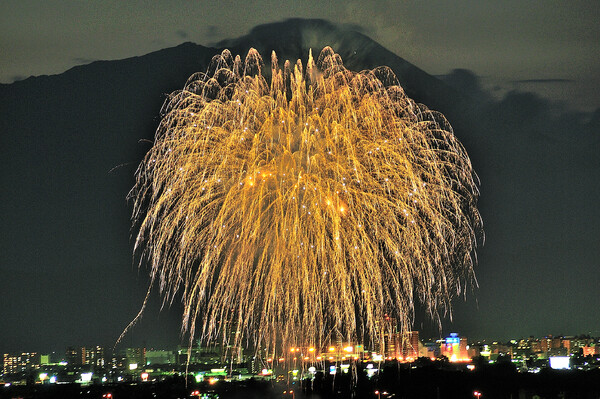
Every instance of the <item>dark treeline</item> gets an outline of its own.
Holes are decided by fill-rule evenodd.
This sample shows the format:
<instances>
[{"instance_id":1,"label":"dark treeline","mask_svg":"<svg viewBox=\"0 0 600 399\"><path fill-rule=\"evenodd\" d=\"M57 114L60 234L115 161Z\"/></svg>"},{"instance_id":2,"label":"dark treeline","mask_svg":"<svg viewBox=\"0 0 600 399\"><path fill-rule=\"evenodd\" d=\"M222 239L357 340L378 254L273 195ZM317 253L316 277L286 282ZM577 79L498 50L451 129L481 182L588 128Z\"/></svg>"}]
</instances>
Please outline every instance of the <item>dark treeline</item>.
<instances>
[{"instance_id":1,"label":"dark treeline","mask_svg":"<svg viewBox=\"0 0 600 399\"><path fill-rule=\"evenodd\" d=\"M312 380L281 382L254 379L239 381L221 381L213 385L206 382L198 384L189 379L187 385L183 377L174 377L155 383L81 386L77 384L53 385L35 385L7 387L0 389L0 398L63 398L67 397L100 398L110 393L114 399L137 398L183 398L196 397L200 394L209 394L208 398L249 398L308 398L315 399L338 398L436 398L474 398L474 392L479 392L484 399L507 398L521 399L546 398L600 398L600 370L587 371L542 369L539 373L519 373L511 362L502 362L491 365L481 365L472 371L447 363L432 362L418 365L391 363L382 368L381 373L369 379L361 366L349 373L332 375L318 371Z\"/></svg>"}]
</instances>

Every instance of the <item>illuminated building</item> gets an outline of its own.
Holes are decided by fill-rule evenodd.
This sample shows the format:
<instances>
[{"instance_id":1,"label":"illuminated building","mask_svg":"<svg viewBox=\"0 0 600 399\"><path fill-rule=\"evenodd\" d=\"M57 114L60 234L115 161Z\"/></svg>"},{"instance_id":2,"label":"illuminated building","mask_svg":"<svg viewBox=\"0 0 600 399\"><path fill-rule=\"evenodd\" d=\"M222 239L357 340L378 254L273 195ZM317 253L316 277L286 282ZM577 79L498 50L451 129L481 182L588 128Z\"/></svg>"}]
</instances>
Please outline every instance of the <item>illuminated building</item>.
<instances>
[{"instance_id":1,"label":"illuminated building","mask_svg":"<svg viewBox=\"0 0 600 399\"><path fill-rule=\"evenodd\" d=\"M48 365L50 362L50 355L48 354L44 354L46 355L40 355L40 358L39 363L41 366L46 365Z\"/></svg>"},{"instance_id":2,"label":"illuminated building","mask_svg":"<svg viewBox=\"0 0 600 399\"><path fill-rule=\"evenodd\" d=\"M395 359L400 356L401 348L399 344L398 328L396 319L391 317L386 314L383 321L375 321L376 328L379 332L381 339L376 343L375 348L376 353L382 356L386 359Z\"/></svg>"},{"instance_id":3,"label":"illuminated building","mask_svg":"<svg viewBox=\"0 0 600 399\"><path fill-rule=\"evenodd\" d=\"M397 333L393 332L386 332L383 336L383 347L381 353L386 359L394 359L398 357L397 348Z\"/></svg>"},{"instance_id":4,"label":"illuminated building","mask_svg":"<svg viewBox=\"0 0 600 399\"><path fill-rule=\"evenodd\" d=\"M436 358L441 354L440 349L441 351L441 344L436 341L437 342L425 342L423 345L423 349L420 355L429 358Z\"/></svg>"},{"instance_id":5,"label":"illuminated building","mask_svg":"<svg viewBox=\"0 0 600 399\"><path fill-rule=\"evenodd\" d=\"M467 351L468 358L472 359L476 357L481 355L481 345L469 345Z\"/></svg>"},{"instance_id":6,"label":"illuminated building","mask_svg":"<svg viewBox=\"0 0 600 399\"><path fill-rule=\"evenodd\" d=\"M78 349L72 347L68 347L66 351L65 356L67 363L72 366L80 366L84 363L82 363L82 358L81 351Z\"/></svg>"},{"instance_id":7,"label":"illuminated building","mask_svg":"<svg viewBox=\"0 0 600 399\"><path fill-rule=\"evenodd\" d=\"M157 365L176 364L176 357L174 351L160 350L147 350L145 355L146 361L146 365Z\"/></svg>"},{"instance_id":8,"label":"illuminated building","mask_svg":"<svg viewBox=\"0 0 600 399\"><path fill-rule=\"evenodd\" d=\"M555 369L570 369L570 358L567 356L550 356L549 359L550 368Z\"/></svg>"},{"instance_id":9,"label":"illuminated building","mask_svg":"<svg viewBox=\"0 0 600 399\"><path fill-rule=\"evenodd\" d=\"M146 352L145 348L127 348L126 351L126 361L128 365L130 365L134 364L140 366L142 366L146 364L145 356L145 352Z\"/></svg>"},{"instance_id":10,"label":"illuminated building","mask_svg":"<svg viewBox=\"0 0 600 399\"><path fill-rule=\"evenodd\" d=\"M404 360L409 361L416 360L419 356L419 344L420 344L418 331L410 331L403 335L400 340L401 344L401 355Z\"/></svg>"},{"instance_id":11,"label":"illuminated building","mask_svg":"<svg viewBox=\"0 0 600 399\"><path fill-rule=\"evenodd\" d=\"M596 346L585 346L581 348L582 350L582 355L585 356L592 356L599 353L598 352L597 349L599 348Z\"/></svg>"},{"instance_id":12,"label":"illuminated building","mask_svg":"<svg viewBox=\"0 0 600 399\"><path fill-rule=\"evenodd\" d=\"M470 360L468 356L467 349L467 339L459 337L457 333L450 333L450 336L446 337L443 343L442 342L441 354L446 357L451 361L466 361Z\"/></svg>"},{"instance_id":13,"label":"illuminated building","mask_svg":"<svg viewBox=\"0 0 600 399\"><path fill-rule=\"evenodd\" d=\"M561 348L561 339L559 338L555 338L551 336L549 336L542 339L541 340L541 347L542 351L547 358L550 355L554 354L558 351L557 350Z\"/></svg>"},{"instance_id":14,"label":"illuminated building","mask_svg":"<svg viewBox=\"0 0 600 399\"><path fill-rule=\"evenodd\" d=\"M224 328L224 332L223 343L222 347L223 351L222 355L223 359L227 359L236 363L241 363L243 360L243 351L241 339L241 330L238 323L232 323L230 328Z\"/></svg>"},{"instance_id":15,"label":"illuminated building","mask_svg":"<svg viewBox=\"0 0 600 399\"><path fill-rule=\"evenodd\" d=\"M220 345L215 345L205 346L195 345L192 347L182 346L178 346L176 362L179 364L185 364L189 361L190 364L206 364L204 365L213 364L220 364L223 359L223 351Z\"/></svg>"},{"instance_id":16,"label":"illuminated building","mask_svg":"<svg viewBox=\"0 0 600 399\"><path fill-rule=\"evenodd\" d=\"M106 362L105 361L105 352L103 347L99 346L96 346L91 348L81 347L81 365L91 365L97 367L104 367Z\"/></svg>"},{"instance_id":17,"label":"illuminated building","mask_svg":"<svg viewBox=\"0 0 600 399\"><path fill-rule=\"evenodd\" d=\"M542 347L541 341L537 340L530 340L531 349L532 353L538 355L538 356L543 352Z\"/></svg>"},{"instance_id":18,"label":"illuminated building","mask_svg":"<svg viewBox=\"0 0 600 399\"><path fill-rule=\"evenodd\" d=\"M345 361L363 359L365 355L364 345L347 342L349 343L344 343L340 340L334 344L332 343L315 357L313 354L317 354L317 349L312 347L304 348L295 348L297 354L299 351L299 357L305 361L312 362L316 360L335 361Z\"/></svg>"},{"instance_id":19,"label":"illuminated building","mask_svg":"<svg viewBox=\"0 0 600 399\"><path fill-rule=\"evenodd\" d=\"M519 359L524 360L529 358L532 353L532 346L529 341L530 340L521 339L517 344L512 347L512 351L511 358L514 359Z\"/></svg>"},{"instance_id":20,"label":"illuminated building","mask_svg":"<svg viewBox=\"0 0 600 399\"><path fill-rule=\"evenodd\" d=\"M571 352L571 339L569 338L563 337L562 341L561 342L561 346L566 349L567 354Z\"/></svg>"},{"instance_id":21,"label":"illuminated building","mask_svg":"<svg viewBox=\"0 0 600 399\"><path fill-rule=\"evenodd\" d=\"M26 352L16 355L4 354L3 359L3 368L5 374L24 372L36 367L39 367L39 355L34 352Z\"/></svg>"}]
</instances>

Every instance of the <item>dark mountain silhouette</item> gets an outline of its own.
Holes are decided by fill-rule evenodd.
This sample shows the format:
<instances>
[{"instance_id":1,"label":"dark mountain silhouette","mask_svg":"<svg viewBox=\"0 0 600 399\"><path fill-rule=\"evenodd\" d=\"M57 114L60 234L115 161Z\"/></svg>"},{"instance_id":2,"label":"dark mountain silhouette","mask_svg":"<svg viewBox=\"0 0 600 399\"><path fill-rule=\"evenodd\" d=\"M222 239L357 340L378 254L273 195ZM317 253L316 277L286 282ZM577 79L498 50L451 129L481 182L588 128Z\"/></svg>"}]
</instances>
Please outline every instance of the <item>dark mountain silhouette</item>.
<instances>
[{"instance_id":1,"label":"dark mountain silhouette","mask_svg":"<svg viewBox=\"0 0 600 399\"><path fill-rule=\"evenodd\" d=\"M245 55L249 47L256 47L268 62L271 49L276 51L280 60L305 60L311 47L315 55L327 44L339 52L347 67L357 71L383 65L391 66L408 95L447 116L470 155L482 181L481 206L489 242L481 253L480 307L497 306L494 301L514 282L506 276L519 271L528 279L542 279L545 286L534 294L552 301L543 294L557 289L556 280L536 276L541 263L557 270L564 261L582 265L582 275L598 262L598 217L594 198L599 198L598 125L600 110L593 115L565 114L534 95L513 92L499 102L483 92L475 75L466 70L449 75L445 82L431 76L358 32L336 26L324 20L293 20L256 27L246 36L222 42L211 48L189 43L142 56L116 61L99 61L73 68L60 75L33 77L0 87L0 145L1 193L0 287L3 325L43 325L46 333L43 338L32 328L30 334L15 335L4 329L0 341L0 350L31 350L91 343L111 344L139 309L145 288L132 271L128 205L124 199L133 184L133 172L150 145L140 139L152 140L159 118L159 110L167 94L181 88L192 72L205 71L211 58L226 46L235 54ZM587 286L598 285L598 277L586 279L569 304L557 303L547 306L557 312L587 303ZM488 333L490 327L480 327L471 307L461 313L460 304L455 319L463 329ZM507 310L494 308L501 319L529 297L530 286L522 285L506 301ZM166 334L157 328L144 330L144 338L160 346ZM532 317L536 321L554 319L545 313L532 316L526 313L515 321L517 329ZM64 333L86 326L86 330L63 337ZM574 285L576 281L562 276L562 283ZM565 321L579 325L585 322L579 319ZM175 321L169 331L176 334L178 328ZM496 333L510 333L510 326Z\"/></svg>"},{"instance_id":2,"label":"dark mountain silhouette","mask_svg":"<svg viewBox=\"0 0 600 399\"><path fill-rule=\"evenodd\" d=\"M245 54L251 47L256 48L268 61L272 50L276 52L279 60L306 60L309 49L313 50L313 54L316 58L323 47L329 46L339 53L346 67L352 70L372 69L382 65L386 65L393 69L400 83L408 95L416 101L426 104L433 109L444 109L453 108L460 97L458 93L449 86L398 56L394 54L365 35L350 28L339 27L328 21L317 19L312 20L296 19L290 19L283 22L256 26L249 34L239 38L226 40L216 43L218 47L228 48L235 54Z\"/></svg>"}]
</instances>

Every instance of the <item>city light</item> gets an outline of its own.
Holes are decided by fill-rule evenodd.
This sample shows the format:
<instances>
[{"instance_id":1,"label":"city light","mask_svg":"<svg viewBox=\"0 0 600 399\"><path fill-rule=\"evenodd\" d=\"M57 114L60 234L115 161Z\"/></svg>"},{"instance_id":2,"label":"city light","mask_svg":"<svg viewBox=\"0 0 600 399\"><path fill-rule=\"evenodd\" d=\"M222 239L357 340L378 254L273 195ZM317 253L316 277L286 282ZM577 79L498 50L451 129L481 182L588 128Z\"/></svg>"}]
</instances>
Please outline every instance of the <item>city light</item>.
<instances>
[{"instance_id":1,"label":"city light","mask_svg":"<svg viewBox=\"0 0 600 399\"><path fill-rule=\"evenodd\" d=\"M549 363L551 368L554 369L558 370L565 369L570 369L570 357L566 356L553 356L549 357Z\"/></svg>"},{"instance_id":2,"label":"city light","mask_svg":"<svg viewBox=\"0 0 600 399\"><path fill-rule=\"evenodd\" d=\"M231 348L221 348L215 351L209 348L178 349L180 353L189 354L193 368L200 366L203 371L186 372L187 363L171 363L168 368L149 366L155 362L148 360L169 351L146 351L139 348L130 348L113 357L114 363L109 362L104 365L104 359L91 359L85 364L61 366L57 363L36 363L42 361L47 362L48 357L22 355L20 364L15 363L20 357L4 354L4 365L11 379L2 381L7 389L20 383L14 377L21 370L28 368L40 384L70 384L68 375L80 376L75 382L85 387L91 383L107 386L120 383L134 384L154 384L172 375L187 376L197 383L215 384L220 381L239 381L254 378L278 381L298 381L305 378L314 379L320 373L335 375L359 374L371 380L384 368L391 366L397 367L420 368L431 364L428 360L424 362L415 360L429 359L450 370L473 371L480 362L488 363L491 370L496 364L509 359L516 367L514 373L539 373L550 368L560 370L575 369L583 371L600 369L600 360L595 352L600 346L600 339L587 336L550 337L538 338L531 337L503 342L471 342L468 346L468 354L473 360L465 364L449 364L445 353L454 353L458 344L459 354L467 348L466 339L455 334L446 339L420 340L417 331L384 336L384 340L372 342L373 347L383 349L385 356L372 351L358 343L351 345L341 342L324 348L330 363L322 363L314 360L321 356L296 356L296 362L285 362L265 363L266 350L262 348L253 356L248 352L240 354L240 364L246 363L253 368L262 363L271 366L256 370L232 367L231 358L223 357ZM128 371L130 363L124 353L134 354L145 353L149 358L142 358L148 366L136 372ZM303 350L317 352L318 347L301 344L287 348L299 355ZM593 348L593 356L582 356L582 348ZM406 350L419 347L415 357L405 355ZM472 397L485 397L481 390L470 390ZM491 360L479 356L482 351L491 351ZM59 371L65 376L61 381L56 378ZM470 377L476 381L479 377L477 372ZM570 375L568 370L555 375ZM349 354L351 349L362 355ZM386 393L380 390L381 397L388 397ZM410 361L411 365L399 365ZM94 363L103 363L99 368ZM383 347L389 343L390 349Z\"/></svg>"}]
</instances>

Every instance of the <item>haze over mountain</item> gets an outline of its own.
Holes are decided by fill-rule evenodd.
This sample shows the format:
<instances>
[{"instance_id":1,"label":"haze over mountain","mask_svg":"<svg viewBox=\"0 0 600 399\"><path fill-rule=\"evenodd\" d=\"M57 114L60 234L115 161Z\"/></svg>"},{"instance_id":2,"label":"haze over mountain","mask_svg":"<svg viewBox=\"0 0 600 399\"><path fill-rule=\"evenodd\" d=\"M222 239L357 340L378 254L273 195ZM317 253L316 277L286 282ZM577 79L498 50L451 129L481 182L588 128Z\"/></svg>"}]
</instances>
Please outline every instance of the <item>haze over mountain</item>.
<instances>
[{"instance_id":1,"label":"haze over mountain","mask_svg":"<svg viewBox=\"0 0 600 399\"><path fill-rule=\"evenodd\" d=\"M316 56L325 44L336 49L349 69L360 70L388 64L410 97L444 113L468 151L482 181L480 206L487 234L486 245L479 249L478 288L467 295L467 303L457 301L453 321L444 320L443 331L456 330L472 338L503 338L528 335L592 333L600 336L600 323L591 306L599 302L600 216L596 203L600 195L600 109L593 114L571 113L530 93L512 92L498 102L483 90L472 72L458 69L438 80L350 27L340 27L323 20L292 20L255 27L247 36L220 42L214 48L188 43L142 56L115 61L99 61L73 68L60 75L33 77L0 87L1 200L0 283L3 327L0 333L0 351L64 349L67 345L111 344L139 310L148 283L144 271L138 274L133 263L129 226L130 208L124 199L133 184L133 173L150 144L141 140L152 140L159 120L159 109L168 93L181 88L192 72L205 71L210 59L224 48L243 56L251 46L259 50L268 64L271 50L275 50L280 60L306 60L310 48ZM179 306L160 312L157 292L143 322L126 337L124 344L158 346L178 343ZM416 327L430 334L438 334L435 326L418 315Z\"/></svg>"}]
</instances>

